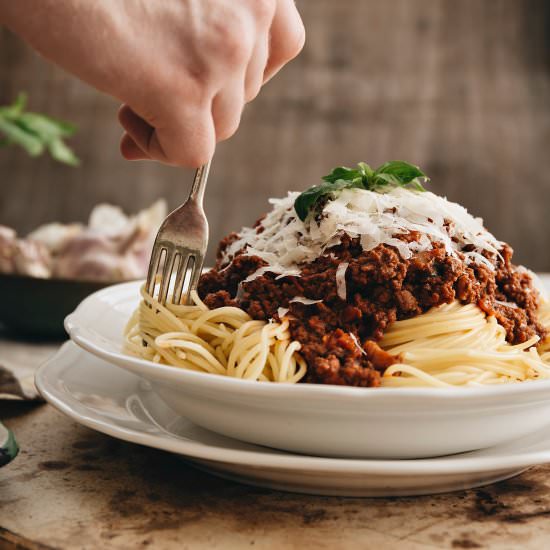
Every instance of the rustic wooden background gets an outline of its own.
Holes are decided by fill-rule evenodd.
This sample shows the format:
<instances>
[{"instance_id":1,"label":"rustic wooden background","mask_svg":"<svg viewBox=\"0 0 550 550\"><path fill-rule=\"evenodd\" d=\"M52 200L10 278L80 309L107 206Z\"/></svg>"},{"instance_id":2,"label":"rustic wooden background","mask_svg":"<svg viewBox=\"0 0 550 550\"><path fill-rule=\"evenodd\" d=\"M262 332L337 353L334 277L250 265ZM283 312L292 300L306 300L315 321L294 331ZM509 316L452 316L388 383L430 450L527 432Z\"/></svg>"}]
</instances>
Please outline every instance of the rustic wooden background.
<instances>
[{"instance_id":1,"label":"rustic wooden background","mask_svg":"<svg viewBox=\"0 0 550 550\"><path fill-rule=\"evenodd\" d=\"M334 166L365 160L374 164L398 157L420 164L433 179L432 189L462 203L486 220L486 225L500 238L510 242L517 251L517 259L539 270L550 271L550 214L550 157L550 1L540 0L302 0L298 2L307 28L307 45L301 56L281 73L246 110L240 132L217 151L206 200L213 239L254 220L266 209L266 198L311 185ZM79 170L59 166L47 158L31 160L17 150L0 150L0 223L11 225L24 232L47 220L84 220L95 202L108 201L133 211L164 195L172 206L184 199L192 174L150 163L127 163L118 156L117 104L43 61L17 39L0 29L0 101L10 101L21 89L29 92L32 108L76 122L81 129L72 143L84 162Z\"/></svg>"}]
</instances>

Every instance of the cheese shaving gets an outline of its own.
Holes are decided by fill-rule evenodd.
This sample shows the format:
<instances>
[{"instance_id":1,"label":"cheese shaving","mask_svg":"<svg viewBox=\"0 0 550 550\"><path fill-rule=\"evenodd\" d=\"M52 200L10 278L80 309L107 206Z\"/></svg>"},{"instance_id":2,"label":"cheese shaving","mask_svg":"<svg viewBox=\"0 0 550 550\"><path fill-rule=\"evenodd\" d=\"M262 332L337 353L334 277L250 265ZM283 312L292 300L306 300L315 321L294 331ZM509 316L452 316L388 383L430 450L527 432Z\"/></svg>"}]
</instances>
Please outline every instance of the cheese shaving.
<instances>
[{"instance_id":1,"label":"cheese shaving","mask_svg":"<svg viewBox=\"0 0 550 550\"><path fill-rule=\"evenodd\" d=\"M290 302L288 303L294 303L294 302L303 304L304 305L312 305L318 303L320 303L324 300L318 299L309 299L302 296L297 296L288 301Z\"/></svg>"},{"instance_id":2,"label":"cheese shaving","mask_svg":"<svg viewBox=\"0 0 550 550\"><path fill-rule=\"evenodd\" d=\"M288 313L289 312L289 308L287 308L279 307L277 311L278 318L282 320Z\"/></svg>"},{"instance_id":3,"label":"cheese shaving","mask_svg":"<svg viewBox=\"0 0 550 550\"><path fill-rule=\"evenodd\" d=\"M299 219L294 209L294 203L299 193L291 192L283 199L270 199L272 209L261 222L262 231L248 227L242 228L239 238L228 246L224 253L222 265L228 265L239 250L244 249L247 255L260 257L267 264L246 279L251 280L268 271L281 277L299 275L301 265L312 262L331 247L340 244L344 234L359 239L363 250L369 251L381 244L394 246L403 259L409 259L414 254L432 249L435 242L442 243L449 255L461 258L468 264L483 264L494 271L493 263L485 257L484 253L496 255L503 244L484 228L482 218L472 217L463 206L429 192L422 192L398 187L385 192L377 192L360 189L348 189L341 192L335 199L328 202L316 216L309 216L304 222ZM418 240L407 242L396 237L412 232L418 233Z\"/></svg>"},{"instance_id":4,"label":"cheese shaving","mask_svg":"<svg viewBox=\"0 0 550 550\"><path fill-rule=\"evenodd\" d=\"M364 349L361 345L358 339L355 335L354 333L350 332L349 333L350 336L354 342L356 346L360 351L363 355L367 355L367 354Z\"/></svg>"},{"instance_id":5,"label":"cheese shaving","mask_svg":"<svg viewBox=\"0 0 550 550\"><path fill-rule=\"evenodd\" d=\"M346 301L347 295L346 281L345 277L346 271L349 265L349 262L341 262L338 266L335 274L337 290L337 295L341 300Z\"/></svg>"}]
</instances>

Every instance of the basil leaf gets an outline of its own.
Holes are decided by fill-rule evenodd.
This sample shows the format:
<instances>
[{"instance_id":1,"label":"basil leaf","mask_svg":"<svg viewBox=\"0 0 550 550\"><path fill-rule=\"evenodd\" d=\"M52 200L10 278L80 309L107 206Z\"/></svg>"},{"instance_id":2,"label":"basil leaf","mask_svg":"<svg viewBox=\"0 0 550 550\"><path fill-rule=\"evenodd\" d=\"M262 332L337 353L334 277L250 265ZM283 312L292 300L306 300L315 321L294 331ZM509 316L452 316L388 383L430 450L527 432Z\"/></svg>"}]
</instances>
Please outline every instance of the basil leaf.
<instances>
[{"instance_id":1,"label":"basil leaf","mask_svg":"<svg viewBox=\"0 0 550 550\"><path fill-rule=\"evenodd\" d=\"M363 162L358 162L358 166L363 176L364 182L366 183L373 177L375 173L374 171L367 163Z\"/></svg>"},{"instance_id":2,"label":"basil leaf","mask_svg":"<svg viewBox=\"0 0 550 550\"><path fill-rule=\"evenodd\" d=\"M59 138L58 138L51 141L48 145L48 149L52 157L56 160L62 163L73 166L77 166L80 164L80 160L78 158L70 148Z\"/></svg>"},{"instance_id":3,"label":"basil leaf","mask_svg":"<svg viewBox=\"0 0 550 550\"><path fill-rule=\"evenodd\" d=\"M54 140L61 137L68 137L75 133L75 128L69 124L60 122L43 115L34 113L27 112L20 115L18 119L19 124L38 135L44 141Z\"/></svg>"},{"instance_id":4,"label":"basil leaf","mask_svg":"<svg viewBox=\"0 0 550 550\"><path fill-rule=\"evenodd\" d=\"M390 161L373 170L367 163L360 162L357 169L345 167L337 167L328 175L323 177L324 183L310 188L297 197L294 206L298 216L303 222L322 199L334 199L337 193L343 189L350 188L360 188L375 191L383 187L413 187L419 191L425 191L419 179L429 181L426 175L416 166L404 161Z\"/></svg>"},{"instance_id":5,"label":"basil leaf","mask_svg":"<svg viewBox=\"0 0 550 550\"><path fill-rule=\"evenodd\" d=\"M35 157L43 153L44 149L44 145L40 139L35 135L22 128L16 123L10 120L0 117L0 132L5 135L9 142L19 145L26 150L29 155Z\"/></svg>"},{"instance_id":6,"label":"basil leaf","mask_svg":"<svg viewBox=\"0 0 550 550\"><path fill-rule=\"evenodd\" d=\"M27 95L23 92L18 95L13 104L4 107L0 107L0 116L7 118L16 118L23 112L26 105L27 99Z\"/></svg>"},{"instance_id":7,"label":"basil leaf","mask_svg":"<svg viewBox=\"0 0 550 550\"><path fill-rule=\"evenodd\" d=\"M321 178L326 182L333 183L339 180L352 181L358 178L362 178L363 174L360 170L352 169L345 167L337 167L328 175Z\"/></svg>"},{"instance_id":8,"label":"basil leaf","mask_svg":"<svg viewBox=\"0 0 550 550\"><path fill-rule=\"evenodd\" d=\"M392 181L398 185L407 184L412 182L418 178L426 178L426 175L420 169L420 168L404 161L390 161L377 168L374 175L374 179L383 174L393 176ZM383 178L384 181L388 181L389 178Z\"/></svg>"},{"instance_id":9,"label":"basil leaf","mask_svg":"<svg viewBox=\"0 0 550 550\"><path fill-rule=\"evenodd\" d=\"M395 175L386 173L379 173L381 174L376 173L373 178L371 184L370 188L374 190L379 187L387 186L387 185L395 187L403 184Z\"/></svg>"},{"instance_id":10,"label":"basil leaf","mask_svg":"<svg viewBox=\"0 0 550 550\"><path fill-rule=\"evenodd\" d=\"M301 220L305 221L309 213L313 211L320 200L324 198L333 199L338 191L348 188L358 187L362 187L362 183L360 177L354 180L348 181L341 179L334 182L328 182L315 186L309 188L298 196L294 204L295 211Z\"/></svg>"},{"instance_id":11,"label":"basil leaf","mask_svg":"<svg viewBox=\"0 0 550 550\"><path fill-rule=\"evenodd\" d=\"M2 134L6 138L0 141L0 146L13 144L21 146L32 156L39 156L47 149L54 159L66 164L74 166L79 165L79 160L70 148L64 143L63 139L74 134L76 128L71 124L40 114L25 111L27 97L25 93L20 93L12 105L0 107L0 138Z\"/></svg>"}]
</instances>

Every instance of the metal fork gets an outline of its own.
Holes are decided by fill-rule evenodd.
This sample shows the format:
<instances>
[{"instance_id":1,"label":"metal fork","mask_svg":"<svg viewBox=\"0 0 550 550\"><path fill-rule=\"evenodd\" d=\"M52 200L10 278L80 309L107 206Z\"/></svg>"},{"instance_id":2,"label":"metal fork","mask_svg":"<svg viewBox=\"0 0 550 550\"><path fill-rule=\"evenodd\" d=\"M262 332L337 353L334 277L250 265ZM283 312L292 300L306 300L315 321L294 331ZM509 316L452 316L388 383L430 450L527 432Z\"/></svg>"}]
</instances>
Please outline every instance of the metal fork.
<instances>
[{"instance_id":1,"label":"metal fork","mask_svg":"<svg viewBox=\"0 0 550 550\"><path fill-rule=\"evenodd\" d=\"M211 162L208 163L197 169L189 197L184 204L169 214L162 224L157 234L154 244L148 271L146 290L149 295L154 297L157 280L157 276L162 260L163 264L157 300L164 305L167 300L172 276L177 266L177 271L172 296L172 303L177 304L182 303L182 295L185 281L189 281L183 303L189 303L191 290L196 289L203 265L208 242L208 222L203 209L203 198Z\"/></svg>"}]
</instances>

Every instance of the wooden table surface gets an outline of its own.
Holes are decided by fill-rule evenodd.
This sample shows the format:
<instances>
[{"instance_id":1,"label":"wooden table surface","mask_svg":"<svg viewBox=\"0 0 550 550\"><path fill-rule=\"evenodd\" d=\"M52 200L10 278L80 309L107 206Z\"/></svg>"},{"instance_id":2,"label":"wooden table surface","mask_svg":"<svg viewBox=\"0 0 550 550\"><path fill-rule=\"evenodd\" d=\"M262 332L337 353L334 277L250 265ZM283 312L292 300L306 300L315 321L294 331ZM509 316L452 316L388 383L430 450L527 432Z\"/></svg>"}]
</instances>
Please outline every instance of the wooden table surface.
<instances>
[{"instance_id":1,"label":"wooden table surface","mask_svg":"<svg viewBox=\"0 0 550 550\"><path fill-rule=\"evenodd\" d=\"M21 450L16 460L0 471L0 549L85 548L224 548L374 548L378 549L463 548L547 548L550 542L550 466L536 467L511 480L487 487L443 495L408 498L364 499L306 496L251 487L219 479L196 470L169 453L120 441L78 425L46 404L0 401L0 418L15 431ZM53 345L16 344L0 338L0 358L35 365L56 349Z\"/></svg>"}]
</instances>

